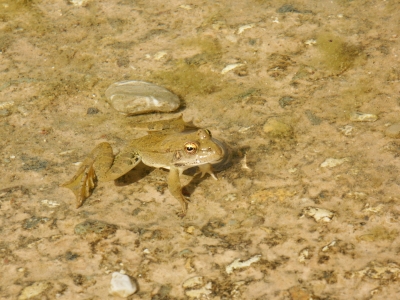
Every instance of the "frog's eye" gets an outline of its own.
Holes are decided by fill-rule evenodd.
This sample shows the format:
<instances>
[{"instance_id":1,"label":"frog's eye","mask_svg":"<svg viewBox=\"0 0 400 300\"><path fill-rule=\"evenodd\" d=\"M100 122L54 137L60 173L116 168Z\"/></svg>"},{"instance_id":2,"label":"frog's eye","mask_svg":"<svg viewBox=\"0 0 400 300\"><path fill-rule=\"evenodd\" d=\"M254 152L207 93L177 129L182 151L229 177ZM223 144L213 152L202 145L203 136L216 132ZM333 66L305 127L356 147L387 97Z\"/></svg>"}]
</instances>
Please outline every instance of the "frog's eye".
<instances>
[{"instance_id":1,"label":"frog's eye","mask_svg":"<svg viewBox=\"0 0 400 300\"><path fill-rule=\"evenodd\" d=\"M196 143L192 142L187 142L189 143L186 143L184 147L186 152L189 154L195 154L197 152L198 146Z\"/></svg>"}]
</instances>

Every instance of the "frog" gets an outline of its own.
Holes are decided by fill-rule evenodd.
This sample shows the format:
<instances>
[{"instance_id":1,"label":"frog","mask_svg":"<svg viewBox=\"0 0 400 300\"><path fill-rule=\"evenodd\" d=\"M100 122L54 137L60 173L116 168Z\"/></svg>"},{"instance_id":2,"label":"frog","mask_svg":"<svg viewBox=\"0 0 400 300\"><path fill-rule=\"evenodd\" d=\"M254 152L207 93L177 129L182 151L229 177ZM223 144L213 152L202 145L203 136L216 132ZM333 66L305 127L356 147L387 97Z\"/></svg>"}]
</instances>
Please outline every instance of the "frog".
<instances>
[{"instance_id":1,"label":"frog","mask_svg":"<svg viewBox=\"0 0 400 300\"><path fill-rule=\"evenodd\" d=\"M97 182L102 182L115 180L130 171L141 162L150 167L168 169L169 173L167 177L168 188L171 194L179 201L181 208L177 215L181 217L185 216L188 208L189 198L183 195L182 191L181 176L184 171L193 167L198 167L198 171L194 175L203 177L208 173L213 179L218 180L213 171L212 165L221 162L228 152L225 143L213 137L210 130L196 127L192 124L184 122L182 116L178 118L144 123L136 127L147 130L148 134L140 138L131 140L121 152L114 156L112 146L107 142L103 142L97 145L84 160L74 176L60 186L71 189L76 197L76 205L78 209L91 194Z\"/></svg>"}]
</instances>

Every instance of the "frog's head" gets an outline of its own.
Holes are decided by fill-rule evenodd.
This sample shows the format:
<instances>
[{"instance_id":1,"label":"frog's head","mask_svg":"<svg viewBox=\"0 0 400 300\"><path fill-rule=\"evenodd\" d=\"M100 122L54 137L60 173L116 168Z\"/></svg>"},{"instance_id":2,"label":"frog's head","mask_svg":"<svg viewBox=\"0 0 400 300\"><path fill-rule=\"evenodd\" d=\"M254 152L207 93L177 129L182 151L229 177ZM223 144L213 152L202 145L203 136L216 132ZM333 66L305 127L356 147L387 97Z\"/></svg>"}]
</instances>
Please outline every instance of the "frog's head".
<instances>
[{"instance_id":1,"label":"frog's head","mask_svg":"<svg viewBox=\"0 0 400 300\"><path fill-rule=\"evenodd\" d=\"M187 134L185 141L183 144L181 149L175 151L173 157L173 164L178 167L191 167L209 163L211 164L219 162L224 156L224 149L222 143L212 137L211 132L207 129L200 129L196 131Z\"/></svg>"}]
</instances>

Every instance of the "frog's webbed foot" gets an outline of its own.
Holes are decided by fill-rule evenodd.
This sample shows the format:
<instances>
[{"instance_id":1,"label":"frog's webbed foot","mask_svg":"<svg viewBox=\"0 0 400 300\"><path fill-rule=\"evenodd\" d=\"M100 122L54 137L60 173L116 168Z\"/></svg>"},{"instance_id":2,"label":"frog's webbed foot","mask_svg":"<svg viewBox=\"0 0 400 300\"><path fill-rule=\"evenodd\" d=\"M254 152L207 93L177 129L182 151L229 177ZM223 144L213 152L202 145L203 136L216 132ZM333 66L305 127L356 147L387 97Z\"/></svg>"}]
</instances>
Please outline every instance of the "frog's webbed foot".
<instances>
[{"instance_id":1,"label":"frog's webbed foot","mask_svg":"<svg viewBox=\"0 0 400 300\"><path fill-rule=\"evenodd\" d=\"M75 194L76 198L76 207L79 208L82 204L90 195L95 185L96 175L93 166L93 162L89 165L84 162L79 169L74 177L60 186L68 188Z\"/></svg>"},{"instance_id":2,"label":"frog's webbed foot","mask_svg":"<svg viewBox=\"0 0 400 300\"><path fill-rule=\"evenodd\" d=\"M201 174L200 178L203 178L205 174L210 174L210 175L213 179L218 180L218 179L214 173L211 164L203 164L198 166L198 171L193 175L196 176L199 174Z\"/></svg>"},{"instance_id":3,"label":"frog's webbed foot","mask_svg":"<svg viewBox=\"0 0 400 300\"><path fill-rule=\"evenodd\" d=\"M77 208L79 208L90 195L95 185L96 178L97 180L96 172L101 171L104 169L108 170L112 164L114 158L111 146L107 143L101 143L95 147L89 155L82 163L82 164L73 178L60 186L72 189L72 191L76 197ZM100 172L101 176L105 172Z\"/></svg>"},{"instance_id":4,"label":"frog's webbed foot","mask_svg":"<svg viewBox=\"0 0 400 300\"><path fill-rule=\"evenodd\" d=\"M179 201L181 205L181 210L177 211L176 214L177 216L182 218L186 216L187 211L188 207L188 205L190 202L190 198L181 194L183 196L178 198L174 195Z\"/></svg>"}]
</instances>

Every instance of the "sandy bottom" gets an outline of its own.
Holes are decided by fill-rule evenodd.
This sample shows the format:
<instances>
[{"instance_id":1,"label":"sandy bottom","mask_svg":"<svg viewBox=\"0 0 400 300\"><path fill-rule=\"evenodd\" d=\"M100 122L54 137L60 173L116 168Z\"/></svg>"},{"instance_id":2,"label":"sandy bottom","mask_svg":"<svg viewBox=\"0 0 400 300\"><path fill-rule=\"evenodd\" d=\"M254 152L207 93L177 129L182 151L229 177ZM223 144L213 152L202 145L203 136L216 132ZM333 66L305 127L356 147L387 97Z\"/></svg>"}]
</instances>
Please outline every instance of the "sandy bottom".
<instances>
[{"instance_id":1,"label":"sandy bottom","mask_svg":"<svg viewBox=\"0 0 400 300\"><path fill-rule=\"evenodd\" d=\"M400 6L398 1L293 1L218 1L98 1L24 0L0 0L0 236L0 299L107 299L112 272L126 273L138 284L138 291L128 299L396 299L400 293L400 201L400 138L399 120L400 104ZM188 214L183 219L175 215L180 205L169 193L165 179L168 171L140 166L115 182L100 183L81 208L76 209L73 192L59 186L75 173L79 163L100 142L109 141L117 153L131 140L144 134L133 129L140 122L172 117L178 114L151 114L129 117L116 113L106 101L104 91L111 83L127 79L149 81L165 87L181 97L183 118L209 130L233 149L232 166L218 172L218 182L207 176L200 180L187 174L182 178L191 197Z\"/></svg>"}]
</instances>

